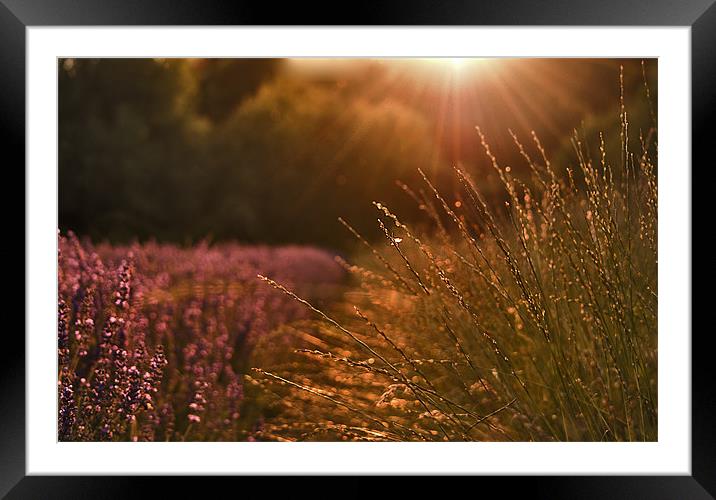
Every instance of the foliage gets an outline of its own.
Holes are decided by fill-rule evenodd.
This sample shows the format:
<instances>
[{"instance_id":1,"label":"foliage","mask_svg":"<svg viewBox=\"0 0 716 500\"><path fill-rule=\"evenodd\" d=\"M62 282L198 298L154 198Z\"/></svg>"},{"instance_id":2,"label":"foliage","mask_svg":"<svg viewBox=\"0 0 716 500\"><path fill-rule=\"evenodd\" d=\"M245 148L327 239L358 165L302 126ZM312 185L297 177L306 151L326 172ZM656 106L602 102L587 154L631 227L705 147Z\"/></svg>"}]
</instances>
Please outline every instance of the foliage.
<instances>
[{"instance_id":1,"label":"foliage","mask_svg":"<svg viewBox=\"0 0 716 500\"><path fill-rule=\"evenodd\" d=\"M203 239L269 243L312 243L341 249L346 241L335 222L336 216L355 213L357 202L368 202L372 193L381 192L398 204L404 201L393 180L410 166L426 166L436 153L424 117L402 104L349 97L338 87L273 77L276 63L214 62L183 60L75 60L65 60L59 70L59 227L98 240L126 243L136 238L192 244Z\"/></svg>"},{"instance_id":2,"label":"foliage","mask_svg":"<svg viewBox=\"0 0 716 500\"><path fill-rule=\"evenodd\" d=\"M362 204L369 203L376 192L385 193L402 206L410 206L395 186L396 176L414 176L416 167L427 167L433 152L425 120L410 109L392 102L373 103L360 99L344 100L336 89L298 84L288 81L279 81L265 87L253 98L246 101L211 139L211 149L218 152L214 165L217 174L214 186L209 191L216 207L207 213L213 214L206 222L213 235L225 238L240 230L241 239L258 240L275 243L286 239L300 243L317 242L344 247L344 235L336 221L338 216L360 216ZM233 194L246 189L241 183L252 183L251 191L238 198ZM373 225L367 221L361 225L372 229ZM254 214L248 220L241 214Z\"/></svg>"}]
</instances>

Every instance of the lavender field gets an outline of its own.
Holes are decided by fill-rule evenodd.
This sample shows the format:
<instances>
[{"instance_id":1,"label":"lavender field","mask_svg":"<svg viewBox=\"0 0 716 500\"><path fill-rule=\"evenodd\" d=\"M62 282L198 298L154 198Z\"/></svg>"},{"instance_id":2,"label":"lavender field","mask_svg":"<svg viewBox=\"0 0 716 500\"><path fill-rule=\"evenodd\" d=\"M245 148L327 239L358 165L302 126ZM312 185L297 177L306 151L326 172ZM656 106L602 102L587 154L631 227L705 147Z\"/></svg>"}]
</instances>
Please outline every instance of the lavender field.
<instances>
[{"instance_id":1,"label":"lavender field","mask_svg":"<svg viewBox=\"0 0 716 500\"><path fill-rule=\"evenodd\" d=\"M329 253L309 247L198 246L186 250L172 245L145 244L128 247L102 245L95 247L71 234L59 236L59 298L58 321L59 359L59 440L139 440L143 441L230 440L251 440L261 429L262 416L254 411L245 412L244 379L254 345L264 334L283 324L306 317L307 311L301 305L258 281L258 273L278 279L319 303L328 303L339 295L345 275Z\"/></svg>"}]
</instances>

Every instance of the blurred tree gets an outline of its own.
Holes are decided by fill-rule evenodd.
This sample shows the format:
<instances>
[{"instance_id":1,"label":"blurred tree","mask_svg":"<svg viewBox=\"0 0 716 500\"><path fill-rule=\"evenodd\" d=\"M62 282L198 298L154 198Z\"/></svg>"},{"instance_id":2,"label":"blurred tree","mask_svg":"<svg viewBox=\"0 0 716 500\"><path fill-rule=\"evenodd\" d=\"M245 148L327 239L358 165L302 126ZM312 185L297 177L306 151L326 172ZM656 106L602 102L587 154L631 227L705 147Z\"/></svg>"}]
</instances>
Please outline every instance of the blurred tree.
<instances>
[{"instance_id":1,"label":"blurred tree","mask_svg":"<svg viewBox=\"0 0 716 500\"><path fill-rule=\"evenodd\" d=\"M67 59L60 61L59 76L59 200L60 226L96 237L110 236L115 239L156 236L162 238L170 236L171 230L167 223L167 218L178 218L187 212L189 200L180 203L176 198L178 184L192 185L187 180L195 174L192 160L196 160L189 135L190 115L186 112L194 90L184 62L177 60L127 59Z\"/></svg>"},{"instance_id":2,"label":"blurred tree","mask_svg":"<svg viewBox=\"0 0 716 500\"><path fill-rule=\"evenodd\" d=\"M436 153L424 116L393 100L371 101L348 96L335 85L299 83L280 78L258 89L260 79L273 72L275 64L252 59L256 74L233 93L217 94L210 88L235 88L229 83L248 70L244 62L222 61L124 59L69 59L60 61L59 158L59 227L100 239L119 241L153 238L187 243L206 238L278 243L297 242L342 247L351 239L335 220L339 216L350 218L361 230L375 230L375 218L369 202L377 198L415 213L414 205L394 184L396 177L416 177L416 167L426 168Z\"/></svg>"},{"instance_id":3,"label":"blurred tree","mask_svg":"<svg viewBox=\"0 0 716 500\"><path fill-rule=\"evenodd\" d=\"M287 80L279 80L266 86L253 98L246 101L210 138L216 174L212 179L216 184L205 192L211 196L207 203L212 206L206 213L222 213L222 217L212 217L211 224L220 238L230 237L241 226L249 232L243 235L248 239L275 242L288 241L342 246L351 238L336 221L339 216L349 219L362 231L374 234L376 213L370 205L373 200L385 202L409 215L416 212L414 203L394 185L397 178L416 179L418 167L428 169L436 152L425 117L394 101L371 102L357 98L347 99L336 86L303 84ZM247 205L253 208L250 220L239 221Z\"/></svg>"},{"instance_id":4,"label":"blurred tree","mask_svg":"<svg viewBox=\"0 0 716 500\"><path fill-rule=\"evenodd\" d=\"M192 69L196 74L198 88L197 105L197 111L216 122L221 121L228 117L243 100L256 92L263 82L273 78L282 63L281 59L246 58L248 59L199 59L190 61Z\"/></svg>"}]
</instances>

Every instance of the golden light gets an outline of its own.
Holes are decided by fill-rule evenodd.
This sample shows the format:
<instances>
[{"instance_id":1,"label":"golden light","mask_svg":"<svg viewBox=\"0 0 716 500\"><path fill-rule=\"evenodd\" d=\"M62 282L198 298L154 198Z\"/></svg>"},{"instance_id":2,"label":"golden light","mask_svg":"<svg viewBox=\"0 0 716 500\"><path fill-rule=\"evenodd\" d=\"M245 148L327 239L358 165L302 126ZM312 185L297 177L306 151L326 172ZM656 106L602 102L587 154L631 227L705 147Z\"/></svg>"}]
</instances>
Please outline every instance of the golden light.
<instances>
[{"instance_id":1,"label":"golden light","mask_svg":"<svg viewBox=\"0 0 716 500\"><path fill-rule=\"evenodd\" d=\"M470 63L471 59L467 58L453 57L441 57L437 58L428 58L414 59L413 62L418 63L426 69L442 71L445 70L449 70L458 71Z\"/></svg>"},{"instance_id":2,"label":"golden light","mask_svg":"<svg viewBox=\"0 0 716 500\"><path fill-rule=\"evenodd\" d=\"M456 84L456 78L470 80L478 74L490 69L494 63L495 59L487 58L455 57L437 57L433 58L406 59L415 71L431 74L439 78L446 76L452 78Z\"/></svg>"},{"instance_id":3,"label":"golden light","mask_svg":"<svg viewBox=\"0 0 716 500\"><path fill-rule=\"evenodd\" d=\"M467 60L464 58L448 58L447 62L451 65L452 65L453 69L458 70L465 64Z\"/></svg>"},{"instance_id":4,"label":"golden light","mask_svg":"<svg viewBox=\"0 0 716 500\"><path fill-rule=\"evenodd\" d=\"M489 62L491 59L483 58L457 57L441 57L439 58L419 59L420 62L431 64L437 67L437 66L448 67L457 70L467 67L472 67L481 66Z\"/></svg>"},{"instance_id":5,"label":"golden light","mask_svg":"<svg viewBox=\"0 0 716 500\"><path fill-rule=\"evenodd\" d=\"M430 78L457 77L461 79L469 79L479 73L492 68L497 60L493 58L450 57L414 58L409 57L401 58L310 58L289 58L289 70L308 75L319 77L323 75L334 76L346 76L353 72L364 70L367 65L378 64L396 73L406 72L426 76Z\"/></svg>"}]
</instances>

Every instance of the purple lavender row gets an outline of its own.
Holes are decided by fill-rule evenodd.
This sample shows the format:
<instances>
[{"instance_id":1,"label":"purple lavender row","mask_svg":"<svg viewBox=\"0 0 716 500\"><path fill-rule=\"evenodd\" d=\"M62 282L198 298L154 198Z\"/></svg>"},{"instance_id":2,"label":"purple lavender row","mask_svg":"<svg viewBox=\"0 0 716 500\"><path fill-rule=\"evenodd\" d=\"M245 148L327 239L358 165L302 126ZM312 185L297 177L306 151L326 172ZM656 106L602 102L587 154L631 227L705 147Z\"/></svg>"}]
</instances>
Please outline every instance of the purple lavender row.
<instances>
[{"instance_id":1,"label":"purple lavender row","mask_svg":"<svg viewBox=\"0 0 716 500\"><path fill-rule=\"evenodd\" d=\"M340 283L344 274L329 253L310 247L250 247L233 244L216 246L200 245L188 249L152 243L128 247L94 246L70 233L59 236L58 345L58 433L60 441L143 441L168 440L232 441L250 439L262 418L244 398L243 375L248 368L252 347L260 336L282 324L306 317L306 310L280 293L258 283L257 274L268 275L320 300Z\"/></svg>"}]
</instances>

